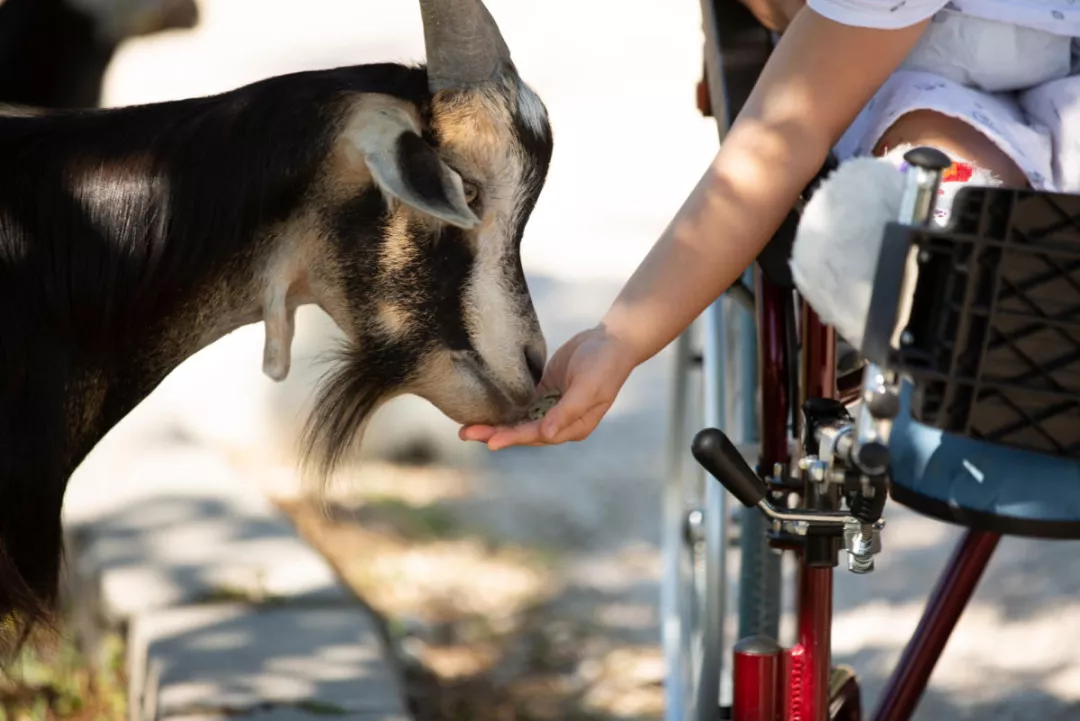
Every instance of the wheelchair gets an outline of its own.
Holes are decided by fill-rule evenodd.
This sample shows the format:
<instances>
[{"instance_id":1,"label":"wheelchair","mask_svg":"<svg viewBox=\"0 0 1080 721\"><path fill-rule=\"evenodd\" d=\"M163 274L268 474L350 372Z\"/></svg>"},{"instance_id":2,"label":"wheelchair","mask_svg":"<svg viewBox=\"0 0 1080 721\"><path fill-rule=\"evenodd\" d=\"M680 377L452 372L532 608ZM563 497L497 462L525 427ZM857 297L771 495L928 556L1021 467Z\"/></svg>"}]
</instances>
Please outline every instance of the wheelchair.
<instances>
[{"instance_id":1,"label":"wheelchair","mask_svg":"<svg viewBox=\"0 0 1080 721\"><path fill-rule=\"evenodd\" d=\"M886 227L862 348L849 348L799 297L787 265L801 208L836 161L827 162L754 265L674 343L675 367L663 515L662 640L666 665L666 721L860 721L900 721L913 715L939 657L1003 535L1080 539L1080 196L999 188L966 187L954 198L951 226L943 231L929 226L938 182L950 160L936 150L921 148L909 152L903 214ZM865 715L856 670L831 663L833 573L844 555L849 572L871 573L881 545L887 499L964 530L872 715ZM717 122L720 138L748 96L777 39L737 0L701 0L705 38L703 79L698 88L698 108ZM796 643L780 646L782 555L795 558ZM914 290L906 322L899 308L903 289ZM904 280L909 261L918 264L917 280ZM732 554L738 557L738 576L727 571Z\"/></svg>"}]
</instances>

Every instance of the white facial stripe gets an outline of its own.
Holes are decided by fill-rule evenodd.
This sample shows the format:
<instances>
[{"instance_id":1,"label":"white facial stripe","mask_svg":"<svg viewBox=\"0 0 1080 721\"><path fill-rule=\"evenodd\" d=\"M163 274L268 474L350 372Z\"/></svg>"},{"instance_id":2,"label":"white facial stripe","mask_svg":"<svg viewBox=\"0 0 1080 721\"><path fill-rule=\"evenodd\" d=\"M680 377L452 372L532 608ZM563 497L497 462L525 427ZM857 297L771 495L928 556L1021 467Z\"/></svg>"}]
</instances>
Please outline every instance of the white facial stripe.
<instances>
[{"instance_id":1,"label":"white facial stripe","mask_svg":"<svg viewBox=\"0 0 1080 721\"><path fill-rule=\"evenodd\" d=\"M466 318L473 344L498 379L509 386L518 383L521 375L521 348L526 339L527 329L520 316L516 297L512 293L506 273L509 244L505 241L510 235L510 229L506 225L507 216L503 215L498 221L482 231L478 240L474 265L466 295Z\"/></svg>"},{"instance_id":2,"label":"white facial stripe","mask_svg":"<svg viewBox=\"0 0 1080 721\"><path fill-rule=\"evenodd\" d=\"M514 224L518 216L524 171L523 158L518 151L505 156L505 165L485 197L487 221L476 238L476 255L469 285L466 292L466 321L473 344L488 365L494 378L505 389L520 389L530 386L532 382L523 359L523 346L533 340L534 327L521 314L518 296L509 274L514 250Z\"/></svg>"},{"instance_id":3,"label":"white facial stripe","mask_svg":"<svg viewBox=\"0 0 1080 721\"><path fill-rule=\"evenodd\" d=\"M543 345L534 316L523 314L522 300L515 275L516 231L528 193L524 184L528 181L529 159L515 136L514 119L542 137L548 135L545 109L537 96L525 86L515 82L514 86L484 89L476 95L438 113L444 145L457 155L457 163L476 174L481 183L482 222L469 234L475 253L472 270L464 294L463 315L472 345L487 365L489 380L518 401L532 394L534 382L524 355L526 345L538 350Z\"/></svg>"}]
</instances>

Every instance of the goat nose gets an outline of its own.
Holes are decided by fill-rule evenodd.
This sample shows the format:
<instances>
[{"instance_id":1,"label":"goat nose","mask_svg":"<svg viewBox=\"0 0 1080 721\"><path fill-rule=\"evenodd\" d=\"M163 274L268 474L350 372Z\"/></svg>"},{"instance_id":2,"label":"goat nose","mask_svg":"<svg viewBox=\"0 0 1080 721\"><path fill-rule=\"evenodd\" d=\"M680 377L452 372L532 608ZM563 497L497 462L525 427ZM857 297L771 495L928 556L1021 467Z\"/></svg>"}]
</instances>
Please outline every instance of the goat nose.
<instances>
[{"instance_id":1,"label":"goat nose","mask_svg":"<svg viewBox=\"0 0 1080 721\"><path fill-rule=\"evenodd\" d=\"M526 346L524 353L526 365L529 371L535 385L539 383L543 375L546 359L546 354L541 348L534 346Z\"/></svg>"}]
</instances>

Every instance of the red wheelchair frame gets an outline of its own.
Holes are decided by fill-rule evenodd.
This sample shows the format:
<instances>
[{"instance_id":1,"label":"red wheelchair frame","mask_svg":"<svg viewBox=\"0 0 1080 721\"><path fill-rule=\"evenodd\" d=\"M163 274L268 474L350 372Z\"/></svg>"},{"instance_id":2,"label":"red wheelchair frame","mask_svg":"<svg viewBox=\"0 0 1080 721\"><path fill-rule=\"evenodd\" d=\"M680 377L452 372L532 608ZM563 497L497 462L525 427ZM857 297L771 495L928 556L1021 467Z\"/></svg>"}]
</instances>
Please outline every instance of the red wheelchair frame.
<instances>
[{"instance_id":1,"label":"red wheelchair frame","mask_svg":"<svg viewBox=\"0 0 1080 721\"><path fill-rule=\"evenodd\" d=\"M796 552L800 562L797 590L798 643L789 649L763 648L760 639L741 639L734 652L733 720L740 721L859 721L862 717L859 685L853 671L832 668L830 641L833 604L833 567L811 564L805 551ZM875 721L900 721L911 716L951 633L974 592L1000 538L997 533L969 530L961 539L929 599L924 614L891 677L871 719ZM793 400L787 390L786 377L793 362L784 339L790 331L791 316L783 307L792 301L790 291L773 283L758 268L757 272L757 317L762 383L762 468L790 464L788 422ZM798 362L802 398L841 398L835 371L835 336L800 299L802 355Z\"/></svg>"},{"instance_id":2,"label":"red wheelchair frame","mask_svg":"<svg viewBox=\"0 0 1080 721\"><path fill-rule=\"evenodd\" d=\"M833 668L830 639L833 608L833 573L838 549L831 540L807 538L801 547L773 537L771 547L794 551L799 561L796 595L797 643L784 649L773 639L758 637L739 639L734 648L732 716L737 721L859 721L863 716L858 679L850 668ZM787 490L800 500L796 508L813 509L817 501L800 483L792 466L805 454L800 450L794 459L790 450L802 433L799 410L808 399L834 399L847 403L858 398L863 369L837 376L836 336L795 293L790 283L777 280L775 257L786 259L797 221L798 207L755 265L754 301L761 394L760 469L782 469ZM926 610L870 718L879 721L897 721L910 718L953 629L976 588L1001 535L969 529L959 543L926 604ZM705 115L716 117L722 133L750 93L775 39L737 0L701 0L705 33L705 76L698 88L698 107Z\"/></svg>"}]
</instances>

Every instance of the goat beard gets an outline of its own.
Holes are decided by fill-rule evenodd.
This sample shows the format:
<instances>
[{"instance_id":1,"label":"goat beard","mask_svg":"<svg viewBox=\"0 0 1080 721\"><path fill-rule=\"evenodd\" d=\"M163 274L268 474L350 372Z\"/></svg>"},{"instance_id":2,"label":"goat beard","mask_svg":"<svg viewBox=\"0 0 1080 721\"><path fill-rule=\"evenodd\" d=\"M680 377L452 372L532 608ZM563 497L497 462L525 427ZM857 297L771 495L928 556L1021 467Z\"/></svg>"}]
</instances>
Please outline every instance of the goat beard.
<instances>
[{"instance_id":1,"label":"goat beard","mask_svg":"<svg viewBox=\"0 0 1080 721\"><path fill-rule=\"evenodd\" d=\"M301 464L306 473L313 472L322 486L359 446L367 423L378 408L400 392L408 377L401 370L412 366L407 357L413 355L412 350L396 346L378 345L362 347L344 340L339 346L325 355L323 359L330 367L320 380L311 410L301 434Z\"/></svg>"}]
</instances>

